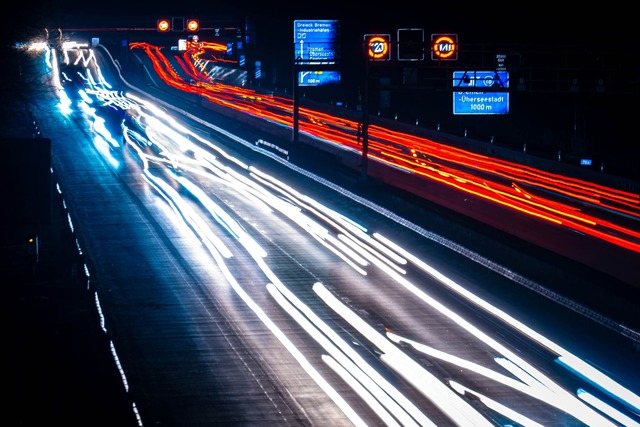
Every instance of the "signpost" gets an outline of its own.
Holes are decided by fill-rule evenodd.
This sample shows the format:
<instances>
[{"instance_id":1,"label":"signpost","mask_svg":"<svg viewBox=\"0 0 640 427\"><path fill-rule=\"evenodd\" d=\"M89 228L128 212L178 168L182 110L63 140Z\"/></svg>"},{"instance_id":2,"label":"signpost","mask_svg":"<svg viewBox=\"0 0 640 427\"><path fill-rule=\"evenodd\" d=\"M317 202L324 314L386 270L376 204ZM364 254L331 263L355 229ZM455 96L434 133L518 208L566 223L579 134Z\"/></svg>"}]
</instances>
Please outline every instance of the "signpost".
<instances>
[{"instance_id":1,"label":"signpost","mask_svg":"<svg viewBox=\"0 0 640 427\"><path fill-rule=\"evenodd\" d=\"M329 64L334 63L338 60L339 46L338 42L339 38L339 21L335 20L294 20L294 60L299 64L307 64L320 63Z\"/></svg>"},{"instance_id":2,"label":"signpost","mask_svg":"<svg viewBox=\"0 0 640 427\"><path fill-rule=\"evenodd\" d=\"M508 71L453 71L453 115L485 115L508 114L509 108L509 95L508 91L509 83Z\"/></svg>"},{"instance_id":3,"label":"signpost","mask_svg":"<svg viewBox=\"0 0 640 427\"><path fill-rule=\"evenodd\" d=\"M317 71L300 71L298 81L300 86L321 86L331 84L337 84L340 80L340 71Z\"/></svg>"},{"instance_id":4,"label":"signpost","mask_svg":"<svg viewBox=\"0 0 640 427\"><path fill-rule=\"evenodd\" d=\"M338 20L294 20L294 67L293 98L293 134L292 139L294 143L298 143L299 119L299 86L318 86L340 82L340 73L336 69L339 59L339 34L340 26Z\"/></svg>"}]
</instances>

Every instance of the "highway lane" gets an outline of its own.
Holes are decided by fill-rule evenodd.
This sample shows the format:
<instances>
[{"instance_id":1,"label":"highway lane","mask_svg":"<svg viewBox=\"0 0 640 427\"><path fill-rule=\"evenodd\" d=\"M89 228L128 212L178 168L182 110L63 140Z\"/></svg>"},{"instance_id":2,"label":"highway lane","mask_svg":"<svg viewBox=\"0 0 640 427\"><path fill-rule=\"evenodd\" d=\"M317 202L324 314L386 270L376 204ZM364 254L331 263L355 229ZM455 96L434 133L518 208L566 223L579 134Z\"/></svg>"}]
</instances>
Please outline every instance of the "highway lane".
<instances>
[{"instance_id":1,"label":"highway lane","mask_svg":"<svg viewBox=\"0 0 640 427\"><path fill-rule=\"evenodd\" d=\"M269 352L270 340L260 340L260 352L248 351L231 319L223 315L225 307L215 307L216 302L207 291L208 284L217 282L211 264L193 263L188 268L183 258L194 241L178 234L180 229L168 220L152 221L148 213L158 202L157 197L150 197L148 188L140 188L142 201L137 200L117 179L106 163L101 164L92 148L77 130L65 131L64 122L47 130L55 140L68 142L56 151L56 163L65 170L63 185L70 209L75 214L74 223L83 230L81 244L88 259L92 290L96 289L105 318L105 326L114 342L116 350L127 349L120 355L127 383L146 424L214 425L223 422L247 424L263 419L284 425L283 419L305 419L304 414L292 412L292 404L286 393L281 397L268 378L272 375L268 365L261 365L255 360L261 352ZM251 318L246 309L236 314L237 319ZM217 298L223 298L224 293L216 292ZM266 335L253 331L259 338Z\"/></svg>"},{"instance_id":2,"label":"highway lane","mask_svg":"<svg viewBox=\"0 0 640 427\"><path fill-rule=\"evenodd\" d=\"M412 131L398 132L391 126L385 127L371 124L368 128L368 176L386 182L497 228L586 264L633 284L638 280L636 271L628 266L638 263L638 194L550 172L456 148L451 144L441 144L431 137L419 136ZM209 83L206 68L187 68L191 51L174 52L144 43L131 43L132 52L146 67L149 74L155 73L167 86L196 97L208 108L237 112L242 115L292 129L292 100L284 97L260 93L251 89L222 83ZM308 137L307 144L317 144L330 151L334 147L338 157L354 169L360 169L363 138L356 137L359 120L339 113L337 117L322 111L300 106L300 136ZM206 64L210 70L215 70L215 60ZM195 84L188 83L186 79L195 80ZM586 244L591 251L582 250ZM547 232L530 232L543 229Z\"/></svg>"},{"instance_id":3,"label":"highway lane","mask_svg":"<svg viewBox=\"0 0 640 427\"><path fill-rule=\"evenodd\" d=\"M258 208L255 206L251 206L247 212L243 214L238 211L241 201L242 200L237 200L231 201L228 194L227 196L223 197L227 206L233 206L235 215L239 215L245 218L251 218L252 226L255 227L255 223L260 223L259 219L263 217L259 214L256 218L255 212ZM283 237L295 235L295 230L285 230L286 232L274 234L273 232L269 233L262 232L261 234L275 235ZM332 281L336 281L339 283L346 282L352 285L355 283L357 278L342 278L338 277ZM205 194L216 194L216 198L220 197L221 189L218 183L215 189L205 190ZM371 278L372 282L368 280L369 292L371 292L370 285L374 283L378 285L386 282L381 278ZM431 323L435 322L442 323L442 319L438 319L433 321L426 321L423 319L415 319L414 321L418 324ZM296 254L300 252L300 249L290 246L290 249L286 250L287 253ZM311 261L303 270L311 270L315 264L316 269L318 264L319 263ZM442 336L436 336L436 341L441 342L446 341L446 338ZM322 269L333 267L331 263L324 263ZM394 288L393 283L388 283L383 287L391 289ZM281 243L277 243L276 247L282 249L287 247ZM266 224L260 224L259 229L262 230L266 230ZM238 184L231 186L237 191ZM490 361L485 361L481 364L488 364ZM302 282L298 287L305 286ZM300 277L298 273L293 277ZM266 300L261 306L269 302ZM291 201L291 197L289 197L287 201ZM251 210L255 213L251 216ZM432 335L429 339L435 339ZM392 296L388 295L387 300ZM301 263L298 259L296 263ZM280 269L282 266L278 262ZM365 304L365 306L370 306L370 304ZM181 170L185 167L179 167ZM259 246L263 247L266 245L261 245ZM306 279L311 281L311 278ZM256 233L250 233L253 235ZM397 316L401 318L403 316Z\"/></svg>"},{"instance_id":4,"label":"highway lane","mask_svg":"<svg viewBox=\"0 0 640 427\"><path fill-rule=\"evenodd\" d=\"M524 214L535 216L596 237L637 252L640 250L635 241L640 236L634 228L635 221L617 223L617 215L608 219L597 216L600 209L638 220L640 199L637 194L603 187L587 182L479 155L413 135L405 134L380 126L370 125L367 130L368 138L367 151L370 159L420 175L426 181L433 180ZM276 123L292 127L292 99L274 96L264 96L248 88L242 88L222 83L208 83L206 74L192 66L192 70L185 70L184 61L198 61L198 56L192 52L190 45L180 55L143 43L132 43L131 50L143 50L152 63L153 69L167 85L203 98L212 102ZM338 144L345 149L361 151L362 138L353 138L360 123L343 117L338 117L305 107L299 107L300 132L319 138L326 143ZM188 84L178 71L181 67L191 79L198 79L196 85ZM582 214L582 202L591 205L593 215ZM178 61L183 67L175 66L173 61Z\"/></svg>"},{"instance_id":5,"label":"highway lane","mask_svg":"<svg viewBox=\"0 0 640 427\"><path fill-rule=\"evenodd\" d=\"M406 173L406 169L376 165L376 175L372 172L374 163L370 163L369 171L374 176L385 182L392 181L391 187L400 187L419 196L421 204L429 200L496 228L487 228L484 236L476 235L474 239L483 238L493 240L504 228L509 233L546 248L552 241L553 251L573 259L580 259L582 264L607 271L609 275L636 283L637 273L633 267L637 262L637 254L618 246L611 246L603 240L585 238L585 234L577 229L569 231L563 226L551 226L536 216L515 214L511 211L500 208L492 201L465 192L453 191L449 183L427 180L417 173ZM449 160L445 161L444 156L436 155L441 163L451 162L462 170L467 169L482 178L488 168L503 182L506 178L513 180L507 192L516 192L534 204L539 204L539 197L528 190L530 184L538 187L536 191L555 195L547 200L551 206L566 203L573 204L573 213L581 212L582 219L599 216L593 223L596 229L613 225L610 231L613 238L617 235L616 224L633 231L638 225L633 215L626 216L621 205L610 211L606 204L623 204L618 192L595 183L583 183L572 178L549 173L526 166L501 161L456 148L459 141L448 145L431 141L427 145L413 148L415 160L426 159L427 153L448 152ZM275 112L290 109L290 101L277 97L261 95L246 88L231 88L230 93L223 93L228 86L216 84L202 87L212 92L206 96L197 94L194 114L216 116L211 110L222 111L213 107L218 101L218 95L229 107L222 115L242 121L247 120L262 130L268 129L268 137L250 133L246 139L259 143L263 139L286 139L291 136L284 123L290 124L290 119ZM311 138L305 141L304 149L322 145L323 151L335 146L340 148L323 157L322 153L312 150L318 161L305 162L306 167L318 169L318 164L328 162L338 169L350 168L351 173L358 169L361 159L358 154L350 156L342 143L348 147L355 142L355 122L341 118L331 118L327 113L307 108L303 113L314 126L308 132L315 133L322 127L335 127L346 132L339 140L332 139L338 134L324 131L328 138L319 143ZM171 100L186 109L193 108L192 86L183 82L171 64L171 53L166 58L150 45L149 51L160 59L146 62L148 67L171 70L172 77L164 88L158 80L147 88L159 88L175 97ZM563 276L561 282L555 278L553 287L565 294L580 298L590 304L598 304L600 293L595 289L576 294L575 289L584 287L580 280L597 280L593 274L575 271L570 274L563 273L568 266L564 265L555 274ZM413 129L399 133L376 126L378 134L395 141L393 145L414 144L424 139L413 136ZM600 283L611 282L612 289L624 299L625 290L614 284L610 277L602 277ZM454 181L470 183L460 174L445 173ZM234 124L234 131L245 135L247 126ZM294 150L295 162L304 162L304 156ZM387 205L395 209L394 195L386 199ZM514 260L519 264L536 264L537 260ZM628 317L619 321L622 325L636 322ZM268 113L258 109L256 105L266 105ZM386 187L379 191L394 193L395 189ZM459 237L469 238L469 231L463 231ZM496 200L500 205L507 200L499 196ZM563 284L575 279L578 285ZM283 147L298 148L279 141ZM279 126L264 126L266 122L275 123ZM472 227L476 228L484 226L475 222ZM183 52L179 56L186 58L189 52ZM623 309L616 312L616 316L627 311ZM330 172L326 168L321 169L323 174ZM333 178L342 178L339 171ZM212 102L202 102L203 96ZM268 120L253 120L257 116ZM430 211L436 206L427 204ZM460 161L465 156L467 165ZM400 204L406 204L401 195ZM452 214L445 209L443 215ZM349 137L349 128L354 134ZM530 267L520 265L518 269ZM140 59L145 62L145 54ZM174 87L180 90L171 91Z\"/></svg>"},{"instance_id":6,"label":"highway lane","mask_svg":"<svg viewBox=\"0 0 640 427\"><path fill-rule=\"evenodd\" d=\"M414 289L396 274L392 272L381 273L377 268L383 271L389 268L370 267L371 278L365 277L359 273L354 273L355 269L343 265L338 268L336 264L340 265L339 260L335 259L332 254L327 254L325 248L316 248L317 244L309 236L296 231L296 227L289 226L282 231L282 222L281 218L274 224L268 216L256 216L253 202L246 206L247 201L237 195L234 189L226 188L227 193L217 180L216 180L215 191L206 192L215 194L219 198L225 200L224 205L227 212L233 212L235 219L244 224L245 228L260 232L250 234L254 239L260 237L264 247L269 248L269 253L282 254L281 256L276 256L277 260L271 268L272 270L281 269L286 273L288 288L291 281L291 287L299 291L302 287L303 296L311 302L314 307L322 308L323 318L334 319L337 313L341 314L335 321L348 336L357 336L359 345L366 345L373 349L364 354L376 354L375 348L379 351L381 347L385 347L399 336L404 337L410 336L418 343L431 343L436 348L442 349L443 343L446 343L447 354L453 354L464 355L466 359L479 361L483 365L496 364L487 355L487 346L492 347L478 338L470 340L468 336L470 330L463 326L464 322L455 321L457 317L445 314L442 310L438 310L439 305L421 294L426 289L447 300L447 306L451 305L458 310L463 310L473 316L474 322L479 322L486 325L491 324L499 324L502 332L498 334L511 335L510 328L495 320L489 320L486 313L481 314L473 304L463 301L453 293L443 288L442 283L430 278L422 272L418 266L412 266L416 271L412 272L412 277L416 276L416 281L421 286L416 290L408 291ZM264 349L279 348L272 337L268 337L271 345L262 345L265 337L264 330L257 332L255 319L243 304L238 304L238 301L230 301L233 299L237 300L237 296L231 293L219 294L217 287L215 292L208 289L205 293L210 297L203 300L198 299L194 301L184 296L188 294L199 294L203 292L201 288L207 288L206 284L211 282L211 277L208 277L211 263L210 259L203 263L201 254L189 255L193 245L193 238L182 236L176 231L181 229L170 220L171 216L163 212L166 207L160 198L151 191L149 186L139 180L139 169L132 163L128 172L116 172L125 185L125 194L131 192L130 196L133 201L126 205L127 210L132 206L136 206L144 212L141 216L146 218L153 226L145 225L141 227L146 231L155 230L157 237L150 239L140 235L135 239L136 245L128 237L128 243L137 251L144 253L147 249L140 246L144 243L149 244L153 247L164 247L163 251L176 257L178 261L169 261L162 258L158 258L159 263L148 261L150 266L140 265L132 260L128 274L137 270L148 270L147 266L153 270L158 269L161 273L165 273L161 266L166 265L170 266L169 270L171 278L165 285L171 298L179 297L184 299L184 305L189 308L187 315L191 316L192 306L213 304L211 305L220 309L215 312L227 314L225 318L241 331L238 335L242 337L242 343L261 357L276 357L277 363L268 366L285 366L289 375L274 375L277 379L276 383L282 382L289 385L292 377L296 378L291 387L284 387L291 393L302 388L301 383L313 385L305 375L300 375L300 371L295 375L291 375L290 369L296 364L284 362L290 357L280 351L269 352ZM264 279L260 279L260 272L254 270L247 282L252 295L261 302L260 307L270 307L269 317L277 318L290 330L298 343L305 348L305 352L312 354L316 345L301 334L300 327L295 324L278 306L274 306L273 301L277 297L272 297L272 287L266 286ZM110 289L109 296L118 300L113 304L116 308L121 304L133 307L131 300L138 300L140 306L150 304L157 309L158 303L148 302L144 303L145 295L153 289L145 287L140 291L140 295L133 294L135 289L129 281L120 276L124 274L120 270L114 271L114 267L106 263L103 271L99 269L98 277L101 282L105 281L109 283L105 289ZM311 419L330 419L334 421L345 418L341 415L337 414L334 405L318 405L309 404L298 407L303 409ZM440 366L443 371L442 378L457 378L457 383L466 384L480 384L488 380L482 375L476 379L477 372L468 375L456 373L460 366L453 361L449 361L446 369ZM151 322L151 318L138 319L139 312L125 320L114 320L121 328L128 329L132 332L119 331L120 333L127 334L136 335L145 335L144 329L148 328L147 322ZM525 408L540 417L548 417L553 420L561 416L555 409L545 406L535 405L529 410L531 399L526 396L510 396L517 400L521 408ZM391 327L393 332L398 335L389 335L390 341L383 340L379 342L380 336L365 334L366 325L360 324L357 318L352 318L351 311L368 318L373 318L378 321L373 323L378 330L376 332L384 337L385 327ZM92 232L97 233L103 238L111 236L113 238L118 235L114 230L104 226L106 222L100 221L101 226ZM475 263L459 259L457 254L452 255L463 271L476 271L477 267ZM233 266L245 275L256 268L249 262L237 261L241 263ZM304 180L305 193L310 188L319 188L319 194L327 196L325 187ZM350 202L332 194L330 200L341 207L349 206ZM514 394L509 391L505 392L504 386L494 387L502 391L492 391L503 398ZM429 366L433 366L438 357L432 352L427 359ZM477 284L477 279L472 279L470 272L465 285L476 282L475 287L482 289L482 285ZM256 413L270 413L269 409L263 407L259 409L249 404ZM208 322L198 323L197 328L205 328L207 332L215 335L210 330L210 326L205 326ZM232 247L240 248L226 237L223 232L219 237L225 237L225 243ZM85 216L84 220L88 221L90 216L94 221L99 212L93 210L90 215ZM178 285L180 282L193 280L201 285ZM210 316L208 317L196 309L194 319L202 316L210 322ZM145 381L130 381L138 387L146 388ZM325 293L326 286L314 285L312 283L321 283L329 285L330 293ZM392 233L397 231L395 224L389 234L382 233L383 236L396 236ZM433 325L441 325L434 330L433 328L424 329L421 325ZM186 263L198 266L186 268L187 272L177 273L184 269ZM422 402L425 406L436 413L439 412L426 402ZM527 343L525 349L540 347L536 344ZM151 278L155 281L156 274L151 274L147 271L147 281ZM140 331L127 325L136 325L136 321L140 323ZM314 399L327 401L326 397L322 399L321 394L314 395ZM402 389L411 391L412 387L405 383ZM542 363L543 356L534 356L538 363ZM109 160L104 164L115 165L113 161L107 157L102 158ZM423 247L433 245L430 243L420 242L419 246ZM414 392L410 395L416 399L424 399ZM196 346L210 346L210 343L199 342ZM348 306L342 306L336 302L349 301ZM133 228L138 228L137 220L134 215ZM493 345L494 351L498 348L503 352L508 353L507 350ZM497 276L489 280L504 281L504 279ZM548 352L537 349L538 353L548 356ZM167 352L171 351L169 343L164 343ZM420 257L412 263L421 266ZM289 405L290 413L295 415L296 411L290 409L296 405ZM220 227L216 224L209 223L214 230ZM246 344L253 341L253 333L257 341L252 345ZM150 394L151 387L140 395ZM486 414L493 413L485 408L481 410ZM171 407L178 403L187 404L183 401L171 403ZM132 376L140 375L135 368ZM427 401L438 400L432 395ZM313 412L317 409L318 415L309 414L309 411ZM123 156L132 152L122 150ZM214 282L221 280L217 273ZM295 262L291 262L292 254L295 254ZM467 275L456 272L457 276L462 277ZM153 369L155 374L165 371ZM350 402L359 400L349 396ZM361 403L357 409L363 409L365 405ZM386 351L391 354L397 351L390 349ZM398 380L397 374L392 374L393 379ZM109 190L115 191L115 187L108 186ZM357 206L355 211L362 211L361 207ZM423 368L417 366L418 372L422 372ZM253 412L242 410L245 415ZM262 236L270 236L265 242ZM159 286L158 290L165 290L164 286ZM188 335L176 335L185 339ZM256 157L252 157L252 162L257 162ZM172 304L168 304L173 308L179 308ZM557 374L560 382L562 374ZM326 411L332 415L322 415ZM211 414L203 414L203 419ZM109 153L113 150L107 150L102 153ZM187 280L178 280L182 276ZM249 326L237 326L245 323ZM132 366L136 366L139 362L134 362ZM584 319L577 319L579 324ZM514 345L509 338L509 345ZM120 292L122 296L114 297ZM324 371L329 372L328 368L323 368ZM114 221L106 221L107 225ZM154 338L154 346L158 345ZM415 348L423 348L415 344ZM333 381L337 381L334 373ZM245 319L253 318L252 322ZM159 323L166 327L165 322ZM112 255L111 263L115 261ZM191 376L190 381L196 381ZM324 365L318 360L320 366ZM331 309L326 308L331 304ZM217 354L214 358L221 357ZM338 198L342 201L334 201ZM404 283L404 287L398 285ZM161 308L165 304L159 304ZM101 264L106 261L100 260ZM515 355L510 358L516 359ZM407 364L412 362L408 359ZM319 259L324 261L318 263ZM177 332L172 331L170 335ZM343 383L341 389L345 388ZM423 392L424 389L417 388ZM285 250L288 244L289 249ZM194 274L198 279L193 278ZM337 301L334 301L337 294ZM329 406L333 409L326 409ZM166 411L170 410L165 406ZM275 167L269 163L270 167ZM214 188L209 187L209 191ZM273 241L277 238L277 243ZM294 242L289 242L292 238ZM225 292L229 292L228 287ZM239 317L234 314L239 313ZM518 342L523 338L518 338ZM130 345L126 345L127 350ZM234 366L232 362L229 366ZM431 377L421 379L426 380ZM447 389L449 393L452 389ZM242 404L237 404L242 408ZM292 200L289 196L288 201ZM304 268L300 269L301 264ZM177 396L182 395L178 392ZM140 402L144 402L143 398Z\"/></svg>"}]
</instances>

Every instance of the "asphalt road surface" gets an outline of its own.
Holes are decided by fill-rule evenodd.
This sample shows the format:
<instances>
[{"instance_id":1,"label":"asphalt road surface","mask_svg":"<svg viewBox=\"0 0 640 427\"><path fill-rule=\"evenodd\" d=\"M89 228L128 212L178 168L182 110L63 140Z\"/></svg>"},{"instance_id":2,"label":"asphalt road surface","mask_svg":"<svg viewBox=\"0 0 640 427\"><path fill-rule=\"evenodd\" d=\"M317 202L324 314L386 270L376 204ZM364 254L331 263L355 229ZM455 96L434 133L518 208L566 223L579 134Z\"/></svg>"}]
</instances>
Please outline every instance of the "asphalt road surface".
<instances>
[{"instance_id":1,"label":"asphalt road surface","mask_svg":"<svg viewBox=\"0 0 640 427\"><path fill-rule=\"evenodd\" d=\"M237 425L274 423L280 425L349 424L342 412L295 351L283 352L283 341L275 331L281 329L307 358L319 349L319 343L304 337L301 324L273 303L270 288L265 286L265 270L296 288L302 300L319 312L373 364L377 365L376 346L357 335L340 308L329 309L312 296L321 294L323 288L307 287L320 277L345 306L376 325L437 342L453 353L468 345L466 357L477 358L485 347L449 332L455 325L395 287L386 276L372 270L366 280L309 244L310 237L295 232L293 223L270 221L267 214L258 214L258 203L252 199L248 204L220 178L201 182L271 254L276 254L268 269L256 270L249 250L229 264L232 276L243 281L243 292L238 292L223 267L193 247L193 236L169 214L171 209L184 211L203 209L194 193L179 206L169 185L159 198L150 181L144 181L139 153L127 148L114 152L97 143L83 118L48 116L41 126L53 142L53 166L63 172L52 180L66 191L54 198L54 222L43 229L41 258L33 271L16 250L10 272L14 303L8 305L15 370L16 406L27 425L58 419L66 424L125 425L136 423L138 408L145 425ZM378 214L304 175L293 176L278 163L243 150L243 160L254 162L309 195L329 197L333 209L366 219L384 235L420 249L461 283L482 283L473 290L505 310L516 311L554 339L570 342L573 348L585 350L590 336L607 337L599 350L589 349L590 356L604 364L611 364L608 355L614 347L618 358L617 373L632 372L636 352L627 341L608 333L608 329L529 290L515 286L495 271L489 272L439 242L426 239ZM448 223L408 201L399 208L397 196L379 198L425 224L433 218L439 232L460 233L458 224ZM434 281L423 286L453 306L468 310L470 305L452 293L439 289ZM342 184L373 198L383 187L359 184L346 175ZM220 233L221 244L236 253L247 243ZM78 253L75 230L68 229L67 205L79 234L82 255ZM154 170L179 184L185 174ZM483 378L467 373L464 377L482 389ZM358 399L347 397L359 414L366 406ZM476 319L487 328L498 327L481 314ZM415 401L424 398L405 384L403 388ZM565 415L543 409L544 416L558 420ZM438 370L450 376L452 367L441 361ZM380 423L376 415L363 415L369 424ZM335 374L326 366L318 368L335 381ZM546 352L536 349L531 357L544 358ZM422 363L432 366L436 358L433 354ZM423 407L440 412L426 401ZM474 238L481 232L463 231ZM195 166L190 176L203 172ZM324 294L323 300L327 305L332 299ZM388 303L395 297L401 306ZM497 392L507 400L509 392ZM292 203L293 196L279 199ZM438 322L438 328L423 328ZM570 264L568 271L581 270ZM275 329L266 318L280 326Z\"/></svg>"}]
</instances>

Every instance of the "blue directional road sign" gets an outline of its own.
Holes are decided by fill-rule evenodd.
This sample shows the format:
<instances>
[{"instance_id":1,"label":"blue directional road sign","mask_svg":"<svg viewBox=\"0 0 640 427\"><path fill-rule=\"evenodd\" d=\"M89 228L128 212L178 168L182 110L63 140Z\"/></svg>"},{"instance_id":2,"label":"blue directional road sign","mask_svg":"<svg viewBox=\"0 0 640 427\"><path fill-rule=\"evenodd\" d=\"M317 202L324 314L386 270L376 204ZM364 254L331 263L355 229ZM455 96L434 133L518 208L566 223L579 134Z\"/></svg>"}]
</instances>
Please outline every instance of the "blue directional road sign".
<instances>
[{"instance_id":1,"label":"blue directional road sign","mask_svg":"<svg viewBox=\"0 0 640 427\"><path fill-rule=\"evenodd\" d=\"M340 82L340 71L325 70L320 71L299 71L299 86L320 86L332 84L336 84Z\"/></svg>"},{"instance_id":2,"label":"blue directional road sign","mask_svg":"<svg viewBox=\"0 0 640 427\"><path fill-rule=\"evenodd\" d=\"M316 63L333 64L338 60L339 42L339 20L294 20L294 59L296 63L301 64L318 64Z\"/></svg>"},{"instance_id":3,"label":"blue directional road sign","mask_svg":"<svg viewBox=\"0 0 640 427\"><path fill-rule=\"evenodd\" d=\"M507 90L509 86L509 79L508 72L504 71L453 71L453 114L478 115L485 115L508 114L509 110L509 94ZM456 88L462 89L457 91Z\"/></svg>"}]
</instances>

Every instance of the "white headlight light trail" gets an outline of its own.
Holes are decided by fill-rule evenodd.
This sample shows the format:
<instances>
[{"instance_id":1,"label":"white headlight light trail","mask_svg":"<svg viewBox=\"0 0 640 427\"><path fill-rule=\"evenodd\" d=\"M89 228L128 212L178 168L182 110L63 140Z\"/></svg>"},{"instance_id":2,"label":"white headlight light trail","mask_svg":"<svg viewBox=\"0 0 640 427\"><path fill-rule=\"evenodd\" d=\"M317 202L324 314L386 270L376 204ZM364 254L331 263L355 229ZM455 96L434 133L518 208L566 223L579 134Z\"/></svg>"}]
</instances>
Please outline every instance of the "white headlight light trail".
<instances>
[{"instance_id":1,"label":"white headlight light trail","mask_svg":"<svg viewBox=\"0 0 640 427\"><path fill-rule=\"evenodd\" d=\"M466 393L472 394L478 398L484 405L498 413L500 413L508 417L508 418L525 427L542 427L544 426L502 404L478 392L465 387L454 381L449 381L452 388L462 395Z\"/></svg>"},{"instance_id":2,"label":"white headlight light trail","mask_svg":"<svg viewBox=\"0 0 640 427\"><path fill-rule=\"evenodd\" d=\"M622 424L626 427L640 427L640 424L603 401L597 398L590 393L581 388L576 391L578 397L609 416L613 419Z\"/></svg>"},{"instance_id":3,"label":"white headlight light trail","mask_svg":"<svg viewBox=\"0 0 640 427\"><path fill-rule=\"evenodd\" d=\"M372 367L364 359L312 310L298 298L283 283L268 284L270 292L283 307L326 349L334 360L339 363L362 384L366 386L367 390L392 412L396 418L406 424L411 424L416 421L421 425L428 426L433 424L420 409L419 409ZM406 418L407 413L413 420ZM286 300L280 299L280 293ZM402 411L398 412L401 407Z\"/></svg>"},{"instance_id":4,"label":"white headlight light trail","mask_svg":"<svg viewBox=\"0 0 640 427\"><path fill-rule=\"evenodd\" d=\"M402 376L420 392L437 406L452 420L459 425L466 426L493 426L490 422L457 394L396 347L392 342L369 325L342 303L320 283L315 283L312 290L330 307L365 337L382 351L381 360L387 364Z\"/></svg>"},{"instance_id":5,"label":"white headlight light trail","mask_svg":"<svg viewBox=\"0 0 640 427\"><path fill-rule=\"evenodd\" d=\"M640 406L640 398L585 362L568 351L522 323L473 294L418 258L382 236L375 233L374 237L383 241L433 277L441 283L492 315L558 355L557 361L567 366L618 400L625 402L637 410ZM483 333L477 336L507 357L513 363L517 364L522 369L538 381L545 384L567 398L568 407L563 409L589 424L603 422L605 426L610 422L605 419L554 383L512 352L509 352L495 341L488 338ZM431 300L420 291L414 288L414 293L426 301ZM463 326L471 332L476 329ZM594 420L588 421L592 415Z\"/></svg>"}]
</instances>

